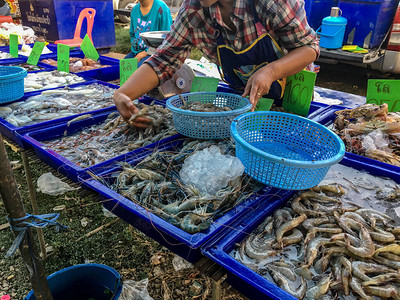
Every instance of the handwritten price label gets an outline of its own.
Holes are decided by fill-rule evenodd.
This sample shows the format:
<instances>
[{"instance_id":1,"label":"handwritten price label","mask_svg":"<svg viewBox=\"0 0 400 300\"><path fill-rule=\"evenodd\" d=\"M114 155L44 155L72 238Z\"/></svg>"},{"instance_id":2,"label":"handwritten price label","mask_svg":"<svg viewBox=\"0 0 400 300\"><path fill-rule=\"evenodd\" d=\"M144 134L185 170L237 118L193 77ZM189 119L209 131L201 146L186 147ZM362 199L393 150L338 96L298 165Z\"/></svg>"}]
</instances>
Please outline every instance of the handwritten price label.
<instances>
[{"instance_id":1,"label":"handwritten price label","mask_svg":"<svg viewBox=\"0 0 400 300\"><path fill-rule=\"evenodd\" d=\"M136 70L137 68L137 59L135 58L131 58L127 59L121 59L120 62L120 85L121 87Z\"/></svg>"},{"instance_id":2,"label":"handwritten price label","mask_svg":"<svg viewBox=\"0 0 400 300\"><path fill-rule=\"evenodd\" d=\"M191 92L216 92L218 86L219 80L219 79L211 77L207 77L195 76L193 80L191 88Z\"/></svg>"},{"instance_id":3,"label":"handwritten price label","mask_svg":"<svg viewBox=\"0 0 400 300\"><path fill-rule=\"evenodd\" d=\"M91 40L90 39L87 34L86 34L80 46L86 57L92 59L96 61L99 59L99 55Z\"/></svg>"},{"instance_id":4,"label":"handwritten price label","mask_svg":"<svg viewBox=\"0 0 400 300\"><path fill-rule=\"evenodd\" d=\"M9 45L10 55L15 58L18 57L18 35L14 34L10 34L9 37Z\"/></svg>"},{"instance_id":5,"label":"handwritten price label","mask_svg":"<svg viewBox=\"0 0 400 300\"><path fill-rule=\"evenodd\" d=\"M287 78L283 100L283 104L282 107L286 110L290 112L298 114L303 116L307 116L309 111L316 78L316 73L304 70L300 72Z\"/></svg>"},{"instance_id":6,"label":"handwritten price label","mask_svg":"<svg viewBox=\"0 0 400 300\"><path fill-rule=\"evenodd\" d=\"M370 103L380 105L384 103L388 103L388 110L391 112L395 112L400 111L400 80L385 80L369 79L367 87L367 94L366 103Z\"/></svg>"},{"instance_id":7,"label":"handwritten price label","mask_svg":"<svg viewBox=\"0 0 400 300\"><path fill-rule=\"evenodd\" d=\"M255 111L269 111L274 101L273 99L267 98L260 98L257 103L256 108L255 106Z\"/></svg>"},{"instance_id":8,"label":"handwritten price label","mask_svg":"<svg viewBox=\"0 0 400 300\"><path fill-rule=\"evenodd\" d=\"M37 65L38 62L42 53L45 43L43 42L35 42L35 43L32 49L31 53L28 58L27 63L31 65Z\"/></svg>"},{"instance_id":9,"label":"handwritten price label","mask_svg":"<svg viewBox=\"0 0 400 300\"><path fill-rule=\"evenodd\" d=\"M68 45L58 44L57 45L57 70L69 73L69 62L70 48Z\"/></svg>"}]
</instances>

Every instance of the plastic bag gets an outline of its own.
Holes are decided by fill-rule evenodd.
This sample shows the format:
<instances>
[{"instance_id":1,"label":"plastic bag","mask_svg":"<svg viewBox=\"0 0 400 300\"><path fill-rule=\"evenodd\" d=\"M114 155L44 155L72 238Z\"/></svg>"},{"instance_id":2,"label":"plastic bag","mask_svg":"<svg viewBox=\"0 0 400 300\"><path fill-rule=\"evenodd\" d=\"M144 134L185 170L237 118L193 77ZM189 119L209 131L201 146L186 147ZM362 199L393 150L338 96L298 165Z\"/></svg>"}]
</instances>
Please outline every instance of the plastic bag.
<instances>
[{"instance_id":1,"label":"plastic bag","mask_svg":"<svg viewBox=\"0 0 400 300\"><path fill-rule=\"evenodd\" d=\"M381 131L383 130L377 129L379 130L375 130L364 136L363 135L362 141L362 145L365 150L365 151L370 150L381 150L390 153L393 151L388 147L389 145L389 140L386 134Z\"/></svg>"},{"instance_id":2,"label":"plastic bag","mask_svg":"<svg viewBox=\"0 0 400 300\"><path fill-rule=\"evenodd\" d=\"M188 269L193 267L193 265L184 259L177 255L175 255L172 261L172 264L174 268L174 270L178 272L178 271Z\"/></svg>"},{"instance_id":3,"label":"plastic bag","mask_svg":"<svg viewBox=\"0 0 400 300\"><path fill-rule=\"evenodd\" d=\"M148 293L147 288L148 282L148 278L146 278L142 280L137 282L132 280L124 281L122 291L120 297L117 299L122 300L153 300L153 299Z\"/></svg>"},{"instance_id":4,"label":"plastic bag","mask_svg":"<svg viewBox=\"0 0 400 300\"><path fill-rule=\"evenodd\" d=\"M204 194L214 195L220 190L226 187L230 181L235 179L243 174L245 167L239 159L230 155L222 155L219 148L214 145L201 151L196 152L185 160L179 174L185 184L192 185L199 189Z\"/></svg>"},{"instance_id":5,"label":"plastic bag","mask_svg":"<svg viewBox=\"0 0 400 300\"><path fill-rule=\"evenodd\" d=\"M37 182L38 188L37 190L43 192L41 193L47 194L53 196L61 195L65 193L66 192L76 190L76 189L70 186L66 183L61 181L59 178L55 177L52 173L48 172L43 174L38 178Z\"/></svg>"}]
</instances>

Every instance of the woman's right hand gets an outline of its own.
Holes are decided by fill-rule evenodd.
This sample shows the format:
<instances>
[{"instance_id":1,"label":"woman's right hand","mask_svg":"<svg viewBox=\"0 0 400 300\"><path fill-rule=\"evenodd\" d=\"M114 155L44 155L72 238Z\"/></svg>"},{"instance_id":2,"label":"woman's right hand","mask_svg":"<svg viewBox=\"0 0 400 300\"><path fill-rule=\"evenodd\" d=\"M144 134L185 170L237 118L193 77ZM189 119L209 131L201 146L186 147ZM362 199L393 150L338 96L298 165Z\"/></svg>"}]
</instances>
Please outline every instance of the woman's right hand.
<instances>
[{"instance_id":1,"label":"woman's right hand","mask_svg":"<svg viewBox=\"0 0 400 300\"><path fill-rule=\"evenodd\" d=\"M132 100L125 94L118 90L114 93L113 98L114 104L115 104L122 118L123 118L127 123L133 114L137 114L140 110L134 105Z\"/></svg>"}]
</instances>

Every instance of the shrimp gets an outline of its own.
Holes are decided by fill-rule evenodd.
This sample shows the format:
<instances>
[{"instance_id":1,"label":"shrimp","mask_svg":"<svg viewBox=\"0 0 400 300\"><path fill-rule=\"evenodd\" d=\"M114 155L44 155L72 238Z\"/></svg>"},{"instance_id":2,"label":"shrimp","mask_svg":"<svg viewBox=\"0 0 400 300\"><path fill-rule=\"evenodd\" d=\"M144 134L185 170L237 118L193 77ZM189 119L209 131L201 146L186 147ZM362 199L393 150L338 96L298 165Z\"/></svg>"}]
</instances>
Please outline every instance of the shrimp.
<instances>
[{"instance_id":1,"label":"shrimp","mask_svg":"<svg viewBox=\"0 0 400 300\"><path fill-rule=\"evenodd\" d=\"M327 293L329 289L331 282L331 273L329 276L323 279L316 285L307 291L306 294L305 299L317 299L321 297Z\"/></svg>"},{"instance_id":2,"label":"shrimp","mask_svg":"<svg viewBox=\"0 0 400 300\"><path fill-rule=\"evenodd\" d=\"M283 224L277 229L276 234L276 239L278 243L282 248L283 246L282 240L285 233L293 229L303 222L307 217L305 214L301 214L300 216L291 220L290 221Z\"/></svg>"}]
</instances>

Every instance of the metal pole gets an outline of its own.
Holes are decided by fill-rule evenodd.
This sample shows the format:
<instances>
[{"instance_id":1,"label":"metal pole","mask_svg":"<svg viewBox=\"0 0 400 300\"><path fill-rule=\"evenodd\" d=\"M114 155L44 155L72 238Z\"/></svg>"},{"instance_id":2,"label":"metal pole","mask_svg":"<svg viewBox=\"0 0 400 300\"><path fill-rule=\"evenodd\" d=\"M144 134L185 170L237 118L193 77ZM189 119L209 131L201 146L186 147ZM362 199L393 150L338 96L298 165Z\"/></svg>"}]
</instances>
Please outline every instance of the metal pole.
<instances>
[{"instance_id":1,"label":"metal pole","mask_svg":"<svg viewBox=\"0 0 400 300\"><path fill-rule=\"evenodd\" d=\"M24 167L27 184L30 196L33 214L38 215L39 211L36 199L36 193L33 185L32 180L29 162L29 159L26 154L25 151L21 150L21 154ZM37 231L40 248L42 254L42 258L45 259L47 256L47 254L45 246L45 242L42 228L37 228Z\"/></svg>"},{"instance_id":2,"label":"metal pole","mask_svg":"<svg viewBox=\"0 0 400 300\"><path fill-rule=\"evenodd\" d=\"M19 247L22 258L27 269L35 296L37 300L53 300L41 261L30 229L28 229ZM18 219L26 216L26 214L11 167L3 141L1 134L0 135L0 196L2 197L5 207L5 209L11 219ZM16 236L20 233L18 232L14 232ZM11 221L10 225L14 225Z\"/></svg>"}]
</instances>

